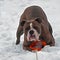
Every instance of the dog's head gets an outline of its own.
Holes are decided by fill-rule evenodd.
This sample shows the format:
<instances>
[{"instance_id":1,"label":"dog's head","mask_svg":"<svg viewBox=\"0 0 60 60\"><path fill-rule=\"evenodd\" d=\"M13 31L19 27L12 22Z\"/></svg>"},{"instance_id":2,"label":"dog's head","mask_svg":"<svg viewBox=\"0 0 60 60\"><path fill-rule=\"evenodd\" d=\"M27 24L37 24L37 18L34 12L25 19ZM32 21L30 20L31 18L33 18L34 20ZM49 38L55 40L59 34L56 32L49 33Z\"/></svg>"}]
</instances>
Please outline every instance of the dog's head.
<instances>
[{"instance_id":1,"label":"dog's head","mask_svg":"<svg viewBox=\"0 0 60 60\"><path fill-rule=\"evenodd\" d=\"M40 18L36 18L31 20L22 21L21 24L23 27L24 34L26 35L27 41L32 41L39 40L39 36L41 35L41 24L42 20Z\"/></svg>"}]
</instances>

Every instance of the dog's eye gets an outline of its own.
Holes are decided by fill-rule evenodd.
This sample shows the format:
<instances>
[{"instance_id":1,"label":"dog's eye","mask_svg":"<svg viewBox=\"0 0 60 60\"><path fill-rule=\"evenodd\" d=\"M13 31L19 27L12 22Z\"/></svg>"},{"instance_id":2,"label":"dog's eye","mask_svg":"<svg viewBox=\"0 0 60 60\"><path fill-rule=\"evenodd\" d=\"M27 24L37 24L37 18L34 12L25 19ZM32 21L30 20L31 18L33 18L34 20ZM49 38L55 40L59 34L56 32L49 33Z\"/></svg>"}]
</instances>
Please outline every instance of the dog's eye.
<instances>
[{"instance_id":1,"label":"dog's eye","mask_svg":"<svg viewBox=\"0 0 60 60\"><path fill-rule=\"evenodd\" d=\"M38 31L38 33L40 33L40 31L39 27L34 27L36 26L32 27Z\"/></svg>"},{"instance_id":2,"label":"dog's eye","mask_svg":"<svg viewBox=\"0 0 60 60\"><path fill-rule=\"evenodd\" d=\"M37 29L37 27L32 27L35 29Z\"/></svg>"},{"instance_id":3,"label":"dog's eye","mask_svg":"<svg viewBox=\"0 0 60 60\"><path fill-rule=\"evenodd\" d=\"M30 28L31 27L27 27L26 30L29 30Z\"/></svg>"},{"instance_id":4,"label":"dog's eye","mask_svg":"<svg viewBox=\"0 0 60 60\"><path fill-rule=\"evenodd\" d=\"M24 26L24 25L26 21L23 21L19 24L22 26Z\"/></svg>"}]
</instances>

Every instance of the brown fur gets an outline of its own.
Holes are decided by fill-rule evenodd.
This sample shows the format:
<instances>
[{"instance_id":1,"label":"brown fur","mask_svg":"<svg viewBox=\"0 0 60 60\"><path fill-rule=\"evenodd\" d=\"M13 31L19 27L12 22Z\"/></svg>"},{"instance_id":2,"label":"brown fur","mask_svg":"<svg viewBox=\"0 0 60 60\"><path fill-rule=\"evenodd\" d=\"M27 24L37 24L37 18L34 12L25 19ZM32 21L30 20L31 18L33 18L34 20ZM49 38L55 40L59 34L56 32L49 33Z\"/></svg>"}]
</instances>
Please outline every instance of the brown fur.
<instances>
[{"instance_id":1,"label":"brown fur","mask_svg":"<svg viewBox=\"0 0 60 60\"><path fill-rule=\"evenodd\" d=\"M52 33L52 28L49 22L48 21L46 16L44 12L41 7L37 6L33 6L26 8L26 9L21 16L19 26L17 30L17 39L16 44L19 44L20 40L20 37L23 33L24 31L24 38L23 49L28 50L32 50L27 46L29 42L27 42L26 33L25 28L30 25L25 23L25 25L23 26L21 26L21 22L24 21L30 23L32 22L35 27L36 24L38 28L39 27L38 29L40 29L41 27L42 31L41 29L41 34L40 38L44 39L46 41L47 45L54 46L55 45L55 41L53 36ZM40 23L40 25L35 21L33 21L37 18L41 18L39 19L43 22ZM22 23L22 25L23 25L23 24Z\"/></svg>"}]
</instances>

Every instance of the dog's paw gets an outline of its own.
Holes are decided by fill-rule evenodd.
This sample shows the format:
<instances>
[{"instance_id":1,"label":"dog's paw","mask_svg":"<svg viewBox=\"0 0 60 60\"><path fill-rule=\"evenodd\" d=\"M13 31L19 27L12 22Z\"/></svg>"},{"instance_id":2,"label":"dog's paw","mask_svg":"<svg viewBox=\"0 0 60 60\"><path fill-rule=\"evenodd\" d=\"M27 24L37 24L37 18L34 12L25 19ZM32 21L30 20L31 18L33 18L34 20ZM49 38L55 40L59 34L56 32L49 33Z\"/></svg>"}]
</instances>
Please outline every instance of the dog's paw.
<instances>
[{"instance_id":1,"label":"dog's paw","mask_svg":"<svg viewBox=\"0 0 60 60\"><path fill-rule=\"evenodd\" d=\"M32 52L32 50L28 47L23 47L24 50Z\"/></svg>"},{"instance_id":2,"label":"dog's paw","mask_svg":"<svg viewBox=\"0 0 60 60\"><path fill-rule=\"evenodd\" d=\"M55 46L55 44L53 43L51 43L50 46Z\"/></svg>"},{"instance_id":3,"label":"dog's paw","mask_svg":"<svg viewBox=\"0 0 60 60\"><path fill-rule=\"evenodd\" d=\"M20 42L20 40L16 40L16 44L17 46Z\"/></svg>"}]
</instances>

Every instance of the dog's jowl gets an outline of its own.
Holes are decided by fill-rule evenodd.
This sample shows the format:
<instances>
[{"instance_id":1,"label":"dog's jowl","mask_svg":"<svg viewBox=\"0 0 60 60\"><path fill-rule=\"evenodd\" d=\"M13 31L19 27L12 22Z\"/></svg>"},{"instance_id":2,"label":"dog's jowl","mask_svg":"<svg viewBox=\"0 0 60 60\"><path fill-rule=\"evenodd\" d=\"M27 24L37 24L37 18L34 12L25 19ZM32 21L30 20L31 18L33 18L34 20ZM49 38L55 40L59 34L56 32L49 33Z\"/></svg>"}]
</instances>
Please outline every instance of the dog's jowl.
<instances>
[{"instance_id":1,"label":"dog's jowl","mask_svg":"<svg viewBox=\"0 0 60 60\"><path fill-rule=\"evenodd\" d=\"M20 37L24 32L24 40L23 45L23 49L31 51L31 48L30 50L29 46L33 41L38 40L45 40L47 44L47 45L54 46L55 45L55 41L53 36L52 33L52 28L49 22L48 21L48 20L45 13L44 12L41 7L37 6L31 6L27 8L26 9L21 16L20 19L19 25L17 31L17 37L16 44L19 44L20 42Z\"/></svg>"}]
</instances>

